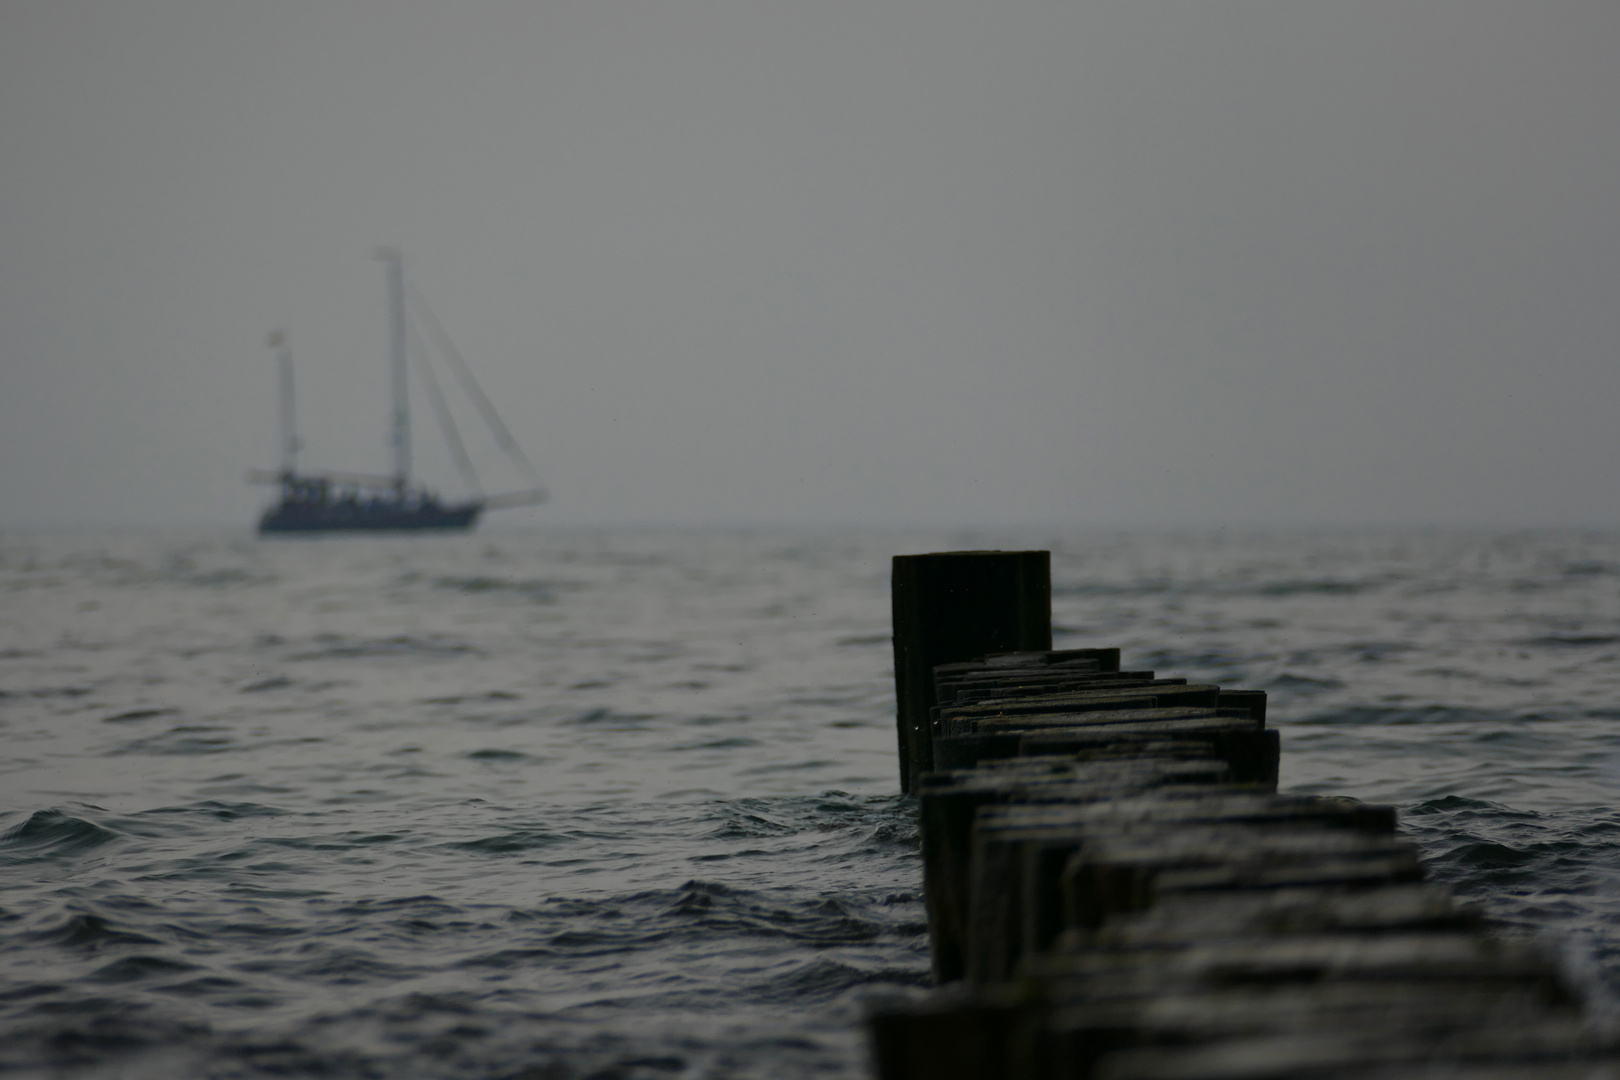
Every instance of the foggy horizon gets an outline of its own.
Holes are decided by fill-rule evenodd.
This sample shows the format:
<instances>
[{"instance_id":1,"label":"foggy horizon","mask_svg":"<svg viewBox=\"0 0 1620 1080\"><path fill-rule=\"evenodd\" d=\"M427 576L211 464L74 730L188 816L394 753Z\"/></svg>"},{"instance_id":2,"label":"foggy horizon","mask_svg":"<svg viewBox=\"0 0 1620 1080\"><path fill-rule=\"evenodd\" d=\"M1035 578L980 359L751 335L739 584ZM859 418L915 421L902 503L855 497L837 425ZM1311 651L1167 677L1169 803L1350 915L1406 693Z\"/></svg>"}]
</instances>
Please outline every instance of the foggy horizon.
<instances>
[{"instance_id":1,"label":"foggy horizon","mask_svg":"<svg viewBox=\"0 0 1620 1080\"><path fill-rule=\"evenodd\" d=\"M0 70L0 529L250 527L272 492L244 478L278 462L275 363L265 334L286 331L297 365L301 468L387 472L387 334L379 245L391 245L553 492L547 505L490 516L484 529L582 526L1185 529L1614 527L1620 358L1620 148L1609 134L1620 91L1620 6L1596 3L970 5L896 0L875 5L299 3L223 7L187 0L9 5ZM423 479L450 495L460 490L419 384L412 385L414 448ZM521 488L469 408L456 415L489 491Z\"/></svg>"}]
</instances>

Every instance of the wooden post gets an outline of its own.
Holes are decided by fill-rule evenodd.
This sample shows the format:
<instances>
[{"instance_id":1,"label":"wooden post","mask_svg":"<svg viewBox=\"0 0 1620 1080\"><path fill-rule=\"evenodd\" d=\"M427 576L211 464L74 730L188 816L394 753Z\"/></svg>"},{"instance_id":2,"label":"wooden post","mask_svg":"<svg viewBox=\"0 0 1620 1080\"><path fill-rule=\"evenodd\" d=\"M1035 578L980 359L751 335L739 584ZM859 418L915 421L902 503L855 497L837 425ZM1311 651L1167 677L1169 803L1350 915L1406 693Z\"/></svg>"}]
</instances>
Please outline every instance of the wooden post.
<instances>
[{"instance_id":1,"label":"wooden post","mask_svg":"<svg viewBox=\"0 0 1620 1080\"><path fill-rule=\"evenodd\" d=\"M936 665L968 660L992 653L1051 649L1050 553L1046 551L973 551L894 556L891 577L899 760L902 792L913 791L917 776L933 767L929 709L936 704L933 671Z\"/></svg>"},{"instance_id":2,"label":"wooden post","mask_svg":"<svg viewBox=\"0 0 1620 1080\"><path fill-rule=\"evenodd\" d=\"M1231 1076L1473 1075L1482 1062L1535 1078L1607 1075L1620 1060L1620 1044L1593 1031L1551 956L1493 936L1441 887L1426 884L1416 845L1396 835L1394 810L1337 798L1275 794L1279 740L1265 722L1266 695L1120 669L1116 650L1049 651L1008 644L1020 634L1047 631L1045 552L928 555L896 558L894 568L895 648L904 774L917 796L931 960L940 991L873 1013L868 1024L880 1080L985 1080L1006 1077L1109 1077L1118 1080L1213 1080Z\"/></svg>"}]
</instances>

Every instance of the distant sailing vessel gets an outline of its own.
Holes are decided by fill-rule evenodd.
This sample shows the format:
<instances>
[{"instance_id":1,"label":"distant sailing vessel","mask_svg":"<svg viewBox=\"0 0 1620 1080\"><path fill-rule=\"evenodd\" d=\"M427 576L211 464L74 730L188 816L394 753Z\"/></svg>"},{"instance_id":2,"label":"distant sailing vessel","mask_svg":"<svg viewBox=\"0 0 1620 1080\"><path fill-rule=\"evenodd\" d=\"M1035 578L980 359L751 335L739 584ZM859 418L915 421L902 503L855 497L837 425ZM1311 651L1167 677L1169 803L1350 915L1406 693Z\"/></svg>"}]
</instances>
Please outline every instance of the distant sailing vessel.
<instances>
[{"instance_id":1,"label":"distant sailing vessel","mask_svg":"<svg viewBox=\"0 0 1620 1080\"><path fill-rule=\"evenodd\" d=\"M277 351L280 373L282 467L274 472L255 470L250 481L280 486L280 500L264 512L259 523L259 533L384 530L403 531L469 529L484 510L541 503L548 496L537 475L457 351L413 288L409 314L401 255L393 248L382 248L376 256L386 264L389 306L394 471L392 477L336 472L299 474L295 458L302 444L296 430L292 357L285 335L274 331L266 342ZM485 497L416 333L411 332L418 321L489 426L496 441L535 486L528 491ZM414 343L424 386L459 471L476 495L450 504L410 480L410 437L407 356Z\"/></svg>"}]
</instances>

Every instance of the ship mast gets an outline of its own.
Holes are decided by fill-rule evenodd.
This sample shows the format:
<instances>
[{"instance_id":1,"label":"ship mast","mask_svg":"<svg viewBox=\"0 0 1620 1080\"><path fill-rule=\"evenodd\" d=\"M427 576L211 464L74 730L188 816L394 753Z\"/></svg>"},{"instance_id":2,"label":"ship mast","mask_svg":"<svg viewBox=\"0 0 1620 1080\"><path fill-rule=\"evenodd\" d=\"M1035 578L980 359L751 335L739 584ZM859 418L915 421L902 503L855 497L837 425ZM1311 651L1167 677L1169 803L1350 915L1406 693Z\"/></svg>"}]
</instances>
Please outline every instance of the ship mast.
<instances>
[{"instance_id":1,"label":"ship mast","mask_svg":"<svg viewBox=\"0 0 1620 1080\"><path fill-rule=\"evenodd\" d=\"M301 445L296 430L294 380L293 366L290 348L282 331L276 330L268 335L266 344L277 351L280 391L280 418L282 453L281 478L290 481L296 473L296 454Z\"/></svg>"},{"instance_id":2,"label":"ship mast","mask_svg":"<svg viewBox=\"0 0 1620 1080\"><path fill-rule=\"evenodd\" d=\"M390 358L392 389L392 410L391 441L394 459L393 479L396 488L402 495L408 485L410 466L409 406L407 384L407 349L405 299L402 258L399 250L389 247L380 247L374 256L386 264L389 313Z\"/></svg>"}]
</instances>

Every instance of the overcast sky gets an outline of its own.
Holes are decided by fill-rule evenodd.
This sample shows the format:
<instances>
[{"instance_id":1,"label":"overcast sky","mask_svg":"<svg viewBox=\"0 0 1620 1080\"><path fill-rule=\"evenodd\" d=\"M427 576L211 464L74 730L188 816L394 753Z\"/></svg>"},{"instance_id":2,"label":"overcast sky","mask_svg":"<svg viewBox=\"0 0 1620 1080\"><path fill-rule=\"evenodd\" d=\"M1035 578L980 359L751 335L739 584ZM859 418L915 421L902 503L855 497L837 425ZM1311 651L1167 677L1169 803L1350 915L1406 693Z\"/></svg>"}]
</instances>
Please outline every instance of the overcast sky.
<instances>
[{"instance_id":1,"label":"overcast sky","mask_svg":"<svg viewBox=\"0 0 1620 1080\"><path fill-rule=\"evenodd\" d=\"M390 243L554 490L552 504L502 520L539 523L1620 524L1620 3L1001 2L925 0L483 2L479 0L0 0L0 527L173 522L249 527L268 490L243 484L245 470L276 463L276 375L265 332L284 327L296 352L306 466L387 470L385 284L372 248ZM417 455L428 478L453 493L454 473L417 392ZM517 486L466 409L461 412L492 488Z\"/></svg>"}]
</instances>

